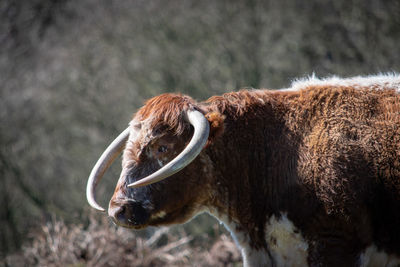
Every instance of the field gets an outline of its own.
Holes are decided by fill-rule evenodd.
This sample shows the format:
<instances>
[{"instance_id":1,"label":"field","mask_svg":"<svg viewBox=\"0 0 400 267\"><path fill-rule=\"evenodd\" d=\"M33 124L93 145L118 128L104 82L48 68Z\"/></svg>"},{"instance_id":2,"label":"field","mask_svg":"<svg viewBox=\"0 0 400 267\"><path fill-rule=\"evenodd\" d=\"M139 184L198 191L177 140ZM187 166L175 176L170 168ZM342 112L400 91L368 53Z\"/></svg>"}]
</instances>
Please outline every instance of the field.
<instances>
[{"instance_id":1,"label":"field","mask_svg":"<svg viewBox=\"0 0 400 267\"><path fill-rule=\"evenodd\" d=\"M0 7L0 262L10 266L109 266L113 265L150 266L174 265L219 266L240 266L240 256L229 235L216 220L206 215L201 216L182 226L140 231L130 231L114 227L104 215L94 213L85 200L85 189L87 178L93 165L106 146L127 126L132 116L147 98L166 92L180 92L202 101L211 96L245 88L287 88L294 79L314 74L320 77L335 75L347 77L385 72L400 72L400 2L396 0L369 0L302 1L298 0L276 1L251 0L247 1L144 0L130 1L96 0L40 0L24 1L2 0ZM119 158L103 179L98 192L100 204L106 206L112 194L121 169Z\"/></svg>"}]
</instances>

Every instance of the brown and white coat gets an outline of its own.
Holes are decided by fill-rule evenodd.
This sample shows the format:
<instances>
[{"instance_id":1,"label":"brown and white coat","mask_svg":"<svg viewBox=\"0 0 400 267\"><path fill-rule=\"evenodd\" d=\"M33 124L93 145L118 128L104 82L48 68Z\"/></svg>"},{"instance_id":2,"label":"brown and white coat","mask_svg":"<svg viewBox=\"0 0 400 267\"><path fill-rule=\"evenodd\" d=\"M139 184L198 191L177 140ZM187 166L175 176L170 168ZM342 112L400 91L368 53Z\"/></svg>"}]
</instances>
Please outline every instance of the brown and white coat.
<instances>
[{"instance_id":1,"label":"brown and white coat","mask_svg":"<svg viewBox=\"0 0 400 267\"><path fill-rule=\"evenodd\" d=\"M241 249L245 266L397 266L400 261L400 76L396 74L345 79L333 78L321 80L314 77L294 82L288 90L245 90L212 97L204 102L197 102L189 97L176 94L164 94L151 99L136 113L130 125L130 133L123 155L123 169L109 206L109 214L117 224L137 229L152 225L165 225L185 222L200 212L208 212L225 224ZM183 114L188 110L197 110L205 116L210 128L206 145L191 163L167 179L145 186L134 188L128 186L161 168L179 154L190 140L193 130Z\"/></svg>"}]
</instances>

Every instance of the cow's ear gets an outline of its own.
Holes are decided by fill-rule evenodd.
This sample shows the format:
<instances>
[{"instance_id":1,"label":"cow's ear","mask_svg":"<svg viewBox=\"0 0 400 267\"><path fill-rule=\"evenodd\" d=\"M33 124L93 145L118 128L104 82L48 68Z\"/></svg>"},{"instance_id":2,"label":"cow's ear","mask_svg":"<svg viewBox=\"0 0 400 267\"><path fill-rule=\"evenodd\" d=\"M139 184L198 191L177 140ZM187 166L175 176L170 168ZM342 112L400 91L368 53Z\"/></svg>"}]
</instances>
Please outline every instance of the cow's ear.
<instances>
[{"instance_id":1,"label":"cow's ear","mask_svg":"<svg viewBox=\"0 0 400 267\"><path fill-rule=\"evenodd\" d=\"M208 121L209 121L210 125L210 131L209 138L207 144L207 146L214 142L217 138L223 134L224 130L224 124L225 116L222 114L218 112L210 112L205 115L205 116Z\"/></svg>"}]
</instances>

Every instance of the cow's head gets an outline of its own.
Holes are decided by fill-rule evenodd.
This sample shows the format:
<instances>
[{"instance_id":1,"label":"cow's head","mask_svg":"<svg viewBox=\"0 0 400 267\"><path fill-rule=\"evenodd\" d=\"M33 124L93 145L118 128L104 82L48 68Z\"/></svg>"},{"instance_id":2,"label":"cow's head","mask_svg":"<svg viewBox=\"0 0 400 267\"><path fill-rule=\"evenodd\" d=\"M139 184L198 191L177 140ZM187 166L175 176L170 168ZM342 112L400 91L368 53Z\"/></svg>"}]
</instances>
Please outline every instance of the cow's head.
<instances>
[{"instance_id":1,"label":"cow's head","mask_svg":"<svg viewBox=\"0 0 400 267\"><path fill-rule=\"evenodd\" d=\"M105 211L95 200L95 187L111 163L125 147L123 152L122 171L114 193L110 201L108 213L115 223L122 226L139 229L151 225L171 224L184 222L202 209L210 194L209 186L213 175L213 168L210 161L202 151L210 137L210 121L213 129L215 117L208 114L208 121L201 110L191 98L185 96L169 94L165 94L151 99L137 112L129 126L106 150L93 169L88 181L87 196L90 205L99 210ZM221 123L217 123L219 128Z\"/></svg>"}]
</instances>

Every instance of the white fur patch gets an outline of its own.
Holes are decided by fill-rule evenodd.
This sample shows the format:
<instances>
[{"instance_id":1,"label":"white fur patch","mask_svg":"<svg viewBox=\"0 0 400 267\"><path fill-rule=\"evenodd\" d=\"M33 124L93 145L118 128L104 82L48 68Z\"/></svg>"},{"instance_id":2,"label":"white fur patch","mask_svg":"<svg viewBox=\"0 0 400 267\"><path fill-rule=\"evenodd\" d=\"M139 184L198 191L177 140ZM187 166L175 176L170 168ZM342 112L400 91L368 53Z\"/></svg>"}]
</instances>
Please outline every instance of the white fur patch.
<instances>
[{"instance_id":1,"label":"white fur patch","mask_svg":"<svg viewBox=\"0 0 400 267\"><path fill-rule=\"evenodd\" d=\"M342 78L335 76L321 79L316 77L314 74L308 77L294 80L290 88L279 90L282 91L298 91L305 88L309 86L351 86L356 88L371 87L378 89L390 88L395 89L400 93L400 74L396 73L389 73L385 74L366 76L359 76L348 78Z\"/></svg>"},{"instance_id":2,"label":"white fur patch","mask_svg":"<svg viewBox=\"0 0 400 267\"><path fill-rule=\"evenodd\" d=\"M241 252L243 260L243 266L246 267L269 266L273 266L267 252L264 250L256 250L250 247L250 241L248 235L244 232L238 230L237 223L231 220L226 216L218 213L218 212L211 210L206 210L209 214L213 216L219 220L231 234L231 235Z\"/></svg>"},{"instance_id":3,"label":"white fur patch","mask_svg":"<svg viewBox=\"0 0 400 267\"><path fill-rule=\"evenodd\" d=\"M265 232L266 230L265 238L268 245L272 261L267 251L263 250L256 250L252 248L251 249L249 237L246 233L237 230L237 223L231 220L224 215L219 214L214 211L207 210L210 214L219 219L230 232L241 251L243 259L243 263L245 267L256 266L308 266L307 260L308 254L308 244L294 225L287 217L285 213L278 219L273 215L266 224Z\"/></svg>"},{"instance_id":4,"label":"white fur patch","mask_svg":"<svg viewBox=\"0 0 400 267\"><path fill-rule=\"evenodd\" d=\"M282 215L278 220L274 215L270 218L266 226L266 240L269 246L270 251L276 265L277 266L307 266L308 249L308 245L300 233L289 219L288 219L286 214L282 214Z\"/></svg>"},{"instance_id":5,"label":"white fur patch","mask_svg":"<svg viewBox=\"0 0 400 267\"><path fill-rule=\"evenodd\" d=\"M388 254L383 251L378 251L377 247L374 245L370 245L360 256L360 266L365 267L378 267L383 266L390 267L399 266L400 264L400 258L399 258L394 255Z\"/></svg>"},{"instance_id":6,"label":"white fur patch","mask_svg":"<svg viewBox=\"0 0 400 267\"><path fill-rule=\"evenodd\" d=\"M152 217L150 218L151 220L158 219L162 219L166 216L166 212L165 211L161 211L159 212L150 216Z\"/></svg>"}]
</instances>

